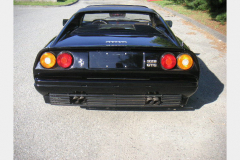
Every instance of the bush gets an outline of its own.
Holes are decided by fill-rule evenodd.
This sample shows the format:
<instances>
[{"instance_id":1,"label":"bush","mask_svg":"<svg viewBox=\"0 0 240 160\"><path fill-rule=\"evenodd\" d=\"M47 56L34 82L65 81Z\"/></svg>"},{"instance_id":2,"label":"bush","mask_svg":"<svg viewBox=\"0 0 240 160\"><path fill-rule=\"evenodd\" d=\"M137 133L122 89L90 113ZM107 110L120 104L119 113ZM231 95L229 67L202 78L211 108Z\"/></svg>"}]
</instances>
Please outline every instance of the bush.
<instances>
[{"instance_id":1,"label":"bush","mask_svg":"<svg viewBox=\"0 0 240 160\"><path fill-rule=\"evenodd\" d=\"M192 9L199 10L208 10L209 9L208 4L206 0L185 0L186 5L192 8Z\"/></svg>"},{"instance_id":2,"label":"bush","mask_svg":"<svg viewBox=\"0 0 240 160\"><path fill-rule=\"evenodd\" d=\"M170 0L168 1L172 1L177 4L181 4L185 3L185 0Z\"/></svg>"},{"instance_id":3,"label":"bush","mask_svg":"<svg viewBox=\"0 0 240 160\"><path fill-rule=\"evenodd\" d=\"M226 22L226 17L227 17L226 13L222 13L216 16L216 20L222 22L222 23Z\"/></svg>"}]
</instances>

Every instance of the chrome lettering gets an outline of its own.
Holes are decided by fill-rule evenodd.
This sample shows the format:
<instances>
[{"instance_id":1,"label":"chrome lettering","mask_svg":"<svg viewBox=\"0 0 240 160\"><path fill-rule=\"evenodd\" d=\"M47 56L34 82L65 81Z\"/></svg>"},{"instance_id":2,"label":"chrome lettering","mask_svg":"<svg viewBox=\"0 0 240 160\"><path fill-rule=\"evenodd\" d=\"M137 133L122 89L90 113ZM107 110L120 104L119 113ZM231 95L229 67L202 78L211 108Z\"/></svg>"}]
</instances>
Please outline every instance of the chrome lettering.
<instances>
[{"instance_id":1,"label":"chrome lettering","mask_svg":"<svg viewBox=\"0 0 240 160\"><path fill-rule=\"evenodd\" d=\"M127 43L127 41L106 41L106 43Z\"/></svg>"}]
</instances>

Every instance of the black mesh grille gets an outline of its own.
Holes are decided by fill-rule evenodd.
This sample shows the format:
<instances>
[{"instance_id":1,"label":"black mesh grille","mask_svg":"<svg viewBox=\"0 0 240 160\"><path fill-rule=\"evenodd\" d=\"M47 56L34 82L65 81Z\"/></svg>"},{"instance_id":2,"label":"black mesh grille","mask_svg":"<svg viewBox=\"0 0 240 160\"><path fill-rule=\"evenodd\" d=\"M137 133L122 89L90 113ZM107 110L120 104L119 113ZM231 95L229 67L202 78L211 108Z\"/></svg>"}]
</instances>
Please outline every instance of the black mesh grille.
<instances>
[{"instance_id":1,"label":"black mesh grille","mask_svg":"<svg viewBox=\"0 0 240 160\"><path fill-rule=\"evenodd\" d=\"M79 105L83 107L104 107L102 106L109 107L173 107L180 106L182 101L182 95L98 95L76 94L49 94L50 102L53 105Z\"/></svg>"}]
</instances>

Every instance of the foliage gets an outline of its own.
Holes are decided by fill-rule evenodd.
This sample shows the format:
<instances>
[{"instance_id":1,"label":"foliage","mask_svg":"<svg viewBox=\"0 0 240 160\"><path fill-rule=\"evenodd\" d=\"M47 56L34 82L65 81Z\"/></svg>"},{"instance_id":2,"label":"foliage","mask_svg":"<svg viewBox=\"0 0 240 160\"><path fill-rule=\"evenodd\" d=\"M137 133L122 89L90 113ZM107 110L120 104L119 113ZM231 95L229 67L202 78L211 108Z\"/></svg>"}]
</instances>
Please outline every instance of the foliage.
<instances>
[{"instance_id":1,"label":"foliage","mask_svg":"<svg viewBox=\"0 0 240 160\"><path fill-rule=\"evenodd\" d=\"M209 8L208 4L206 0L185 0L186 5L191 8L195 10L208 10Z\"/></svg>"},{"instance_id":2,"label":"foliage","mask_svg":"<svg viewBox=\"0 0 240 160\"><path fill-rule=\"evenodd\" d=\"M226 22L226 0L163 0L165 1L172 2L176 4L182 4L189 9L197 10L208 11L211 15L211 17L217 21L224 22Z\"/></svg>"},{"instance_id":3,"label":"foliage","mask_svg":"<svg viewBox=\"0 0 240 160\"><path fill-rule=\"evenodd\" d=\"M220 13L222 14L218 14L216 17L216 20L222 22L222 23L226 22L226 17L227 17L226 13Z\"/></svg>"},{"instance_id":4,"label":"foliage","mask_svg":"<svg viewBox=\"0 0 240 160\"><path fill-rule=\"evenodd\" d=\"M173 2L177 4L181 4L185 2L185 0L172 0Z\"/></svg>"},{"instance_id":5,"label":"foliage","mask_svg":"<svg viewBox=\"0 0 240 160\"><path fill-rule=\"evenodd\" d=\"M210 7L210 13L211 13L213 18L214 18L218 21L222 22L226 22L226 16L227 18L226 11L226 0L217 0L211 1L213 0L208 0L208 4Z\"/></svg>"}]
</instances>

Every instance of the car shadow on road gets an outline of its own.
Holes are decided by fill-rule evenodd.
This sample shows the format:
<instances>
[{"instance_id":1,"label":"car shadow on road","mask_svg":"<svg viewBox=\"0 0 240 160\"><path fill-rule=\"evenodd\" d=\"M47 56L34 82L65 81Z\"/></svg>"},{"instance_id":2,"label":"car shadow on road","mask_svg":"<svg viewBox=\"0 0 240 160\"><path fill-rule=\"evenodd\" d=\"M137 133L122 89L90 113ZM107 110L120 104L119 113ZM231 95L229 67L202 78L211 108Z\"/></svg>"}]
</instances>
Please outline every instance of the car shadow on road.
<instances>
[{"instance_id":1,"label":"car shadow on road","mask_svg":"<svg viewBox=\"0 0 240 160\"><path fill-rule=\"evenodd\" d=\"M192 107L195 109L199 109L206 104L216 101L223 90L224 88L224 84L217 78L213 72L211 72L204 62L199 58L198 57L200 68L200 76L198 89L196 93L190 97L187 105L185 106L188 107Z\"/></svg>"}]
</instances>

